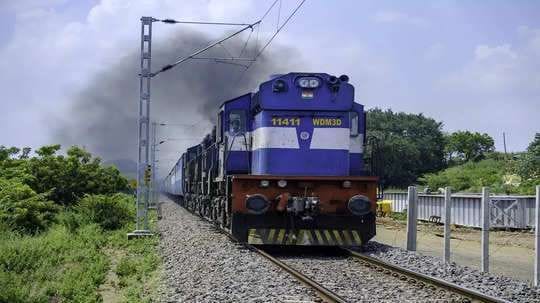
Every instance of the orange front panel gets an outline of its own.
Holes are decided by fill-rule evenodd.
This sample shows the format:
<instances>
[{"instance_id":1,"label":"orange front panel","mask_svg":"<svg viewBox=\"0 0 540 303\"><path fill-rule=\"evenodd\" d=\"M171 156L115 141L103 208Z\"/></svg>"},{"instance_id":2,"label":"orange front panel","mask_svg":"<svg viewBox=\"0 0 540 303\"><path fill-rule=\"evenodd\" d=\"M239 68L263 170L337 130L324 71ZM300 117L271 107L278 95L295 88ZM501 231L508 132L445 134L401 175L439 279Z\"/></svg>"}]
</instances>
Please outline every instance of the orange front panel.
<instances>
[{"instance_id":1,"label":"orange front panel","mask_svg":"<svg viewBox=\"0 0 540 303\"><path fill-rule=\"evenodd\" d=\"M375 211L376 207L376 203L377 177L339 177L287 176L265 176L239 175L233 176L232 191L232 204L233 212L247 213L245 202L247 196L255 194L261 194L267 197L272 203L272 208L268 211L275 211L277 203L275 199L281 194L288 193L292 196L316 196L320 198L320 214L348 214L347 204L350 198L359 194L367 196L372 202L372 210ZM277 182L280 180L287 180L287 186L283 188L278 187ZM268 187L261 187L261 180L268 180L270 183ZM345 188L342 186L344 181L351 181L351 188Z\"/></svg>"}]
</instances>

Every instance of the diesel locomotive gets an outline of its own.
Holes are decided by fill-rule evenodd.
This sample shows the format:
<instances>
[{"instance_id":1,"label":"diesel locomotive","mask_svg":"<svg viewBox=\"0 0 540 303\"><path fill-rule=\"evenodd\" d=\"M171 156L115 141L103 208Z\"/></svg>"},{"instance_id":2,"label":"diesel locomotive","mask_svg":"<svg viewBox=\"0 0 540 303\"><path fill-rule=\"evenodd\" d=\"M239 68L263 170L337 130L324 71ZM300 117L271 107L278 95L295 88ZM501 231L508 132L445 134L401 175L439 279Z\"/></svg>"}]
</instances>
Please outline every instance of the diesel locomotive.
<instances>
[{"instance_id":1,"label":"diesel locomotive","mask_svg":"<svg viewBox=\"0 0 540 303\"><path fill-rule=\"evenodd\" d=\"M291 73L275 76L259 85L258 91L223 102L217 114L216 126L200 143L186 149L163 182L163 190L185 208L214 222L226 230L238 241L266 245L361 246L375 235L375 215L378 178L369 174L364 161L366 130L366 117L363 105L354 101L354 88L346 74L338 77L324 73Z\"/></svg>"}]
</instances>

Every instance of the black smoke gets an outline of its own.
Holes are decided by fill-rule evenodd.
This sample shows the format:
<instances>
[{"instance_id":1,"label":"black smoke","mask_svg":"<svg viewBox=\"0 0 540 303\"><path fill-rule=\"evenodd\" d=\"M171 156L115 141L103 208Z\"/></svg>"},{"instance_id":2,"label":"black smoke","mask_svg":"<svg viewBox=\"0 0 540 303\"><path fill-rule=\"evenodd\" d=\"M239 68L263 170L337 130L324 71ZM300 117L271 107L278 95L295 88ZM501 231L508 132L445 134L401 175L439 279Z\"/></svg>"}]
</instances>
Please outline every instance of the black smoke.
<instances>
[{"instance_id":1,"label":"black smoke","mask_svg":"<svg viewBox=\"0 0 540 303\"><path fill-rule=\"evenodd\" d=\"M233 64L217 63L213 61L191 60L173 69L158 75L152 80L151 116L153 120L177 123L196 124L190 128L173 127L161 130L161 137L185 138L189 140L172 142L163 145L162 149L169 152L168 157L175 157L189 145L198 143L205 133L209 132L214 121L218 106L224 101L256 89L259 83L268 79L271 74L293 71L299 66L298 53L292 48L273 43L258 59L238 82L238 79L244 67L236 64L247 64L240 62ZM137 160L137 121L139 106L139 88L140 56L138 44L134 43L132 52L120 56L117 62L93 77L92 81L79 93L74 96L73 105L63 118L55 133L56 140L65 145L80 145L108 161L126 163ZM152 71L156 70L207 45L211 39L203 33L183 30L166 39L153 44L152 57ZM231 53L238 54L244 46L245 40L235 39L226 42L223 47L218 47L201 56L227 56ZM252 56L256 52L254 43L250 43L242 57Z\"/></svg>"}]
</instances>

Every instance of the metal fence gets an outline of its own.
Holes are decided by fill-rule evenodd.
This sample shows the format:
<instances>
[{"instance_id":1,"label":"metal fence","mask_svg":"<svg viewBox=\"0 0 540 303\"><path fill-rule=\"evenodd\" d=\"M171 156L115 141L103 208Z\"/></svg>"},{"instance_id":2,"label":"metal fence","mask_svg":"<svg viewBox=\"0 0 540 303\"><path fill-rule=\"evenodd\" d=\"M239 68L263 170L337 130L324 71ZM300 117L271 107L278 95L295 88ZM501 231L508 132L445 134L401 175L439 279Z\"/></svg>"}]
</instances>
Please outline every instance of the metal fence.
<instances>
[{"instance_id":1,"label":"metal fence","mask_svg":"<svg viewBox=\"0 0 540 303\"><path fill-rule=\"evenodd\" d=\"M525 229L534 227L535 196L491 196L491 227ZM475 227L480 227L481 218L480 214L481 210L481 194L452 194L452 213L451 220L452 224ZM418 219L423 220L429 220L438 217L442 218L444 213L444 195L418 194ZM392 212L401 212L407 209L407 192L384 192L384 199L392 201Z\"/></svg>"}]
</instances>

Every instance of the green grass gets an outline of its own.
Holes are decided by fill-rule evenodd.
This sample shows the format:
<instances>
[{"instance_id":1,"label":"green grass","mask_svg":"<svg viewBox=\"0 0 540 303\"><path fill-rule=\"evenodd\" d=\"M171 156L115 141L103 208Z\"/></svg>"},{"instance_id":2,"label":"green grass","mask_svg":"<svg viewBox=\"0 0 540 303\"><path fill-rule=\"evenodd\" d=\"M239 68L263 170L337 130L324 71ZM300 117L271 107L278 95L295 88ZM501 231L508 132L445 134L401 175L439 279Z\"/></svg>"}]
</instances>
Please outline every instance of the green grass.
<instances>
[{"instance_id":1,"label":"green grass","mask_svg":"<svg viewBox=\"0 0 540 303\"><path fill-rule=\"evenodd\" d=\"M105 281L109 271L115 271L119 278L120 283L115 286L119 302L151 302L155 294L153 290L158 283L160 259L157 251L158 237L131 240L127 240L126 233L134 228L131 223L120 229L106 232L98 224L86 224L76 228L67 228L61 224L55 224L48 231L35 236L19 234L5 229L0 231L0 302L12 303L25 302L102 302L99 288ZM116 267L111 269L113 255L110 251L122 256Z\"/></svg>"},{"instance_id":2,"label":"green grass","mask_svg":"<svg viewBox=\"0 0 540 303\"><path fill-rule=\"evenodd\" d=\"M389 217L395 220L400 221L406 221L407 219L407 213L405 209L403 212L393 212L389 213Z\"/></svg>"}]
</instances>

